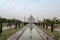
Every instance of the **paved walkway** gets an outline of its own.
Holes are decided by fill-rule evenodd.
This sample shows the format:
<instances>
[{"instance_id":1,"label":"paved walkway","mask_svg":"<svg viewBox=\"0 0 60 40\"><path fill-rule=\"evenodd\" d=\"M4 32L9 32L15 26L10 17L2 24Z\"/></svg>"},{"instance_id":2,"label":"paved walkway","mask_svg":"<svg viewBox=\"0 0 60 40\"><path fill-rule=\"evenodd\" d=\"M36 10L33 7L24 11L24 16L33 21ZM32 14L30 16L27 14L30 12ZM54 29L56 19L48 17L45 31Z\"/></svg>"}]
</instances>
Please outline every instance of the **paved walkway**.
<instances>
[{"instance_id":1,"label":"paved walkway","mask_svg":"<svg viewBox=\"0 0 60 40\"><path fill-rule=\"evenodd\" d=\"M13 24L10 28L10 26L6 27L8 26L2 28L2 30L7 30L15 27Z\"/></svg>"},{"instance_id":2,"label":"paved walkway","mask_svg":"<svg viewBox=\"0 0 60 40\"><path fill-rule=\"evenodd\" d=\"M56 28L53 30L60 32L60 28Z\"/></svg>"},{"instance_id":3,"label":"paved walkway","mask_svg":"<svg viewBox=\"0 0 60 40\"><path fill-rule=\"evenodd\" d=\"M25 36L28 36L29 35L28 33L29 33L29 30L26 29L28 27L28 25L24 28L22 30L19 30L19 31L7 39L7 40L16 40L19 39L20 40L19 37L21 38L21 36L24 36L26 38L29 38ZM37 39L35 38L37 35L40 35L44 40L47 40L48 39L48 40L54 40L44 32L42 31L39 28L37 28L37 26L33 24L33 26L32 27L34 27L35 29L33 29L33 39ZM22 35L23 32L25 32L26 34ZM28 32L24 31L27 30ZM40 40L40 37L38 37L39 39ZM35 30L35 29L37 29ZM34 32L36 32L34 33ZM37 33L38 33L38 34ZM23 38L23 37L22 37ZM24 39L25 40L25 39ZM28 40L28 39L27 39Z\"/></svg>"},{"instance_id":4,"label":"paved walkway","mask_svg":"<svg viewBox=\"0 0 60 40\"><path fill-rule=\"evenodd\" d=\"M42 36L43 40L52 40L54 39L50 36L48 35L46 34L48 33L44 32L38 28L37 29L36 25L34 25L38 33Z\"/></svg>"},{"instance_id":5,"label":"paved walkway","mask_svg":"<svg viewBox=\"0 0 60 40\"><path fill-rule=\"evenodd\" d=\"M20 30L16 33L9 37L7 40L17 40L22 34L26 29L26 27Z\"/></svg>"},{"instance_id":6,"label":"paved walkway","mask_svg":"<svg viewBox=\"0 0 60 40\"><path fill-rule=\"evenodd\" d=\"M54 28L54 31L60 32L60 28ZM48 26L49 29L52 29L50 28L52 27Z\"/></svg>"},{"instance_id":7,"label":"paved walkway","mask_svg":"<svg viewBox=\"0 0 60 40\"><path fill-rule=\"evenodd\" d=\"M27 27L29 27L29 23L26 27L21 30L20 30L16 33L7 39L8 40L18 40L16 39L21 40L30 40L30 29ZM43 39L39 37L39 35L35 29L34 28L32 32L33 36L32 34L33 38L33 40L38 40ZM26 30L26 28L27 28L27 29ZM24 33L23 34L23 32L24 32ZM37 35L38 35L38 36L37 37Z\"/></svg>"}]
</instances>

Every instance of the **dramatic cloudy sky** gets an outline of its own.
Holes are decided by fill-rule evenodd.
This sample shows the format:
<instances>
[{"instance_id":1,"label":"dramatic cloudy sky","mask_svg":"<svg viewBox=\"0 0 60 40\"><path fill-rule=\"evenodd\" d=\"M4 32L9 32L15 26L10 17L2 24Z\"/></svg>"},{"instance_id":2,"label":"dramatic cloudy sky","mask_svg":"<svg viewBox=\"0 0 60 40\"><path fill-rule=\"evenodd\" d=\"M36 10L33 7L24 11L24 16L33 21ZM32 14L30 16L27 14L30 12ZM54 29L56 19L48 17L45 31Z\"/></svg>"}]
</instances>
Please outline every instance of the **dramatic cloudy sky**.
<instances>
[{"instance_id":1,"label":"dramatic cloudy sky","mask_svg":"<svg viewBox=\"0 0 60 40\"><path fill-rule=\"evenodd\" d=\"M23 21L24 15L27 19L30 15L33 15L36 19L38 15L39 20L40 19L47 18L52 18L56 16L56 17L60 18L60 0L0 0L0 15L1 17L10 18L22 19Z\"/></svg>"}]
</instances>

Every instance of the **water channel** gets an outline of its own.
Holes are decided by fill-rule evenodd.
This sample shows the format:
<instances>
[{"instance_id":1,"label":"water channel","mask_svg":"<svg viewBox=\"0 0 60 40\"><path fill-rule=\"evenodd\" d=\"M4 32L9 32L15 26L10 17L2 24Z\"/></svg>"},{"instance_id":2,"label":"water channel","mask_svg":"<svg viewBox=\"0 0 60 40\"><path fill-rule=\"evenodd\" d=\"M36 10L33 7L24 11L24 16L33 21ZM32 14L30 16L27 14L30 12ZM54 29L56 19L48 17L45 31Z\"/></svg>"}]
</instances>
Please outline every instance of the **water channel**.
<instances>
[{"instance_id":1,"label":"water channel","mask_svg":"<svg viewBox=\"0 0 60 40\"><path fill-rule=\"evenodd\" d=\"M17 40L44 40L42 38L38 33L34 27L33 26L32 32L29 28L28 26L27 28L20 38Z\"/></svg>"}]
</instances>

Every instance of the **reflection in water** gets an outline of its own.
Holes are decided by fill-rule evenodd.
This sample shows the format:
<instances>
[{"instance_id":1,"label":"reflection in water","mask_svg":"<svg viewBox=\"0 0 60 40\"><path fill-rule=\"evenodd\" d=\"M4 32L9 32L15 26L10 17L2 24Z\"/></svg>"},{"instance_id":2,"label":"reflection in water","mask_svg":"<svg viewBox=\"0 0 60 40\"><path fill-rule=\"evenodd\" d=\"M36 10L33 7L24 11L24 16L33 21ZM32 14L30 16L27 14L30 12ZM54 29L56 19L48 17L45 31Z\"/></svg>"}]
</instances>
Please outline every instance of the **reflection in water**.
<instances>
[{"instance_id":1,"label":"reflection in water","mask_svg":"<svg viewBox=\"0 0 60 40\"><path fill-rule=\"evenodd\" d=\"M30 39L32 39L32 35L30 35Z\"/></svg>"},{"instance_id":2,"label":"reflection in water","mask_svg":"<svg viewBox=\"0 0 60 40\"><path fill-rule=\"evenodd\" d=\"M31 33L29 28L28 27L19 39L20 40L43 40L39 34L37 32L35 28L32 29L32 31Z\"/></svg>"},{"instance_id":3,"label":"reflection in water","mask_svg":"<svg viewBox=\"0 0 60 40\"><path fill-rule=\"evenodd\" d=\"M28 24L31 26L29 26L30 32L30 39L32 39L32 31L33 27L32 24Z\"/></svg>"},{"instance_id":4,"label":"reflection in water","mask_svg":"<svg viewBox=\"0 0 60 40\"><path fill-rule=\"evenodd\" d=\"M30 23L29 26L28 26L30 30L31 32L33 28L33 27L32 23L31 25Z\"/></svg>"}]
</instances>

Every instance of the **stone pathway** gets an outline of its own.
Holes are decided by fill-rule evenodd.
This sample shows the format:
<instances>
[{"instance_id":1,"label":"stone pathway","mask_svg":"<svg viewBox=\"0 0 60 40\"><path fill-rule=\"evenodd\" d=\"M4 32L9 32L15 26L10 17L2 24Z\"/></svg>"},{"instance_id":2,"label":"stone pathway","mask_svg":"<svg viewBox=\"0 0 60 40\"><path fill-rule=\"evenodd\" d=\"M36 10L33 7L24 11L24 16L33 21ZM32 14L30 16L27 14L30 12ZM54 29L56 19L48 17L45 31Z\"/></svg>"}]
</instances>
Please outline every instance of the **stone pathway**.
<instances>
[{"instance_id":1,"label":"stone pathway","mask_svg":"<svg viewBox=\"0 0 60 40\"><path fill-rule=\"evenodd\" d=\"M13 24L10 28L10 26L6 27L8 26L2 28L2 30L7 30L15 27Z\"/></svg>"},{"instance_id":2,"label":"stone pathway","mask_svg":"<svg viewBox=\"0 0 60 40\"><path fill-rule=\"evenodd\" d=\"M60 28L54 28L54 31L60 32ZM50 29L52 28L48 26L49 30Z\"/></svg>"},{"instance_id":3,"label":"stone pathway","mask_svg":"<svg viewBox=\"0 0 60 40\"><path fill-rule=\"evenodd\" d=\"M25 39L30 40L31 39L27 39L31 37L30 36L29 33L30 35L30 30L29 30L28 26L29 24L26 26L26 27L21 30L20 30L16 33L12 35L12 36L7 39L8 40L21 40L18 38L22 38L21 37L23 38L22 39L26 40ZM42 40L42 38L41 37L35 29L33 29L32 35L33 33L32 37L33 35L33 40ZM27 30L26 28L27 28L28 28ZM24 37L26 38L24 39L24 38ZM26 30L26 31L25 32L25 30ZM28 31L28 32L27 33L27 31ZM23 34L23 32L24 32L24 33ZM25 33L26 33L26 34L25 35ZM25 36L23 37L22 37L23 36Z\"/></svg>"},{"instance_id":4,"label":"stone pathway","mask_svg":"<svg viewBox=\"0 0 60 40\"><path fill-rule=\"evenodd\" d=\"M60 32L60 28L55 28L54 30L58 32Z\"/></svg>"},{"instance_id":5,"label":"stone pathway","mask_svg":"<svg viewBox=\"0 0 60 40\"><path fill-rule=\"evenodd\" d=\"M39 36L41 36L42 39L43 37L43 40L54 40L44 32L42 31L38 28L37 27L37 26L33 24L34 29L35 28L33 32L33 39L35 39L35 38L39 33L38 39L39 37L39 39L37 40L40 40L40 38ZM7 40L18 40L16 39L21 40L18 38L21 38L21 36L23 36L26 38L28 38L30 37L25 37L29 35L26 33L29 33L24 31L27 30L28 31L26 28L29 26L27 25L26 27L21 30L20 30L16 33L9 37ZM23 38L23 37L22 37L22 39L26 40ZM22 33L25 32L26 34ZM36 32L35 30L36 28ZM21 34L25 34L23 35ZM26 39L28 40L30 39ZM34 32L35 32L35 33L34 34ZM37 33L38 33L38 34L37 35Z\"/></svg>"},{"instance_id":6,"label":"stone pathway","mask_svg":"<svg viewBox=\"0 0 60 40\"><path fill-rule=\"evenodd\" d=\"M46 34L48 33L42 31L37 27L35 26L37 25L34 25L36 30L37 30L38 33L42 36L43 40L52 40L54 39L50 36Z\"/></svg>"},{"instance_id":7,"label":"stone pathway","mask_svg":"<svg viewBox=\"0 0 60 40\"><path fill-rule=\"evenodd\" d=\"M20 30L16 33L9 37L7 40L18 40L18 39L26 29L26 27Z\"/></svg>"}]
</instances>

